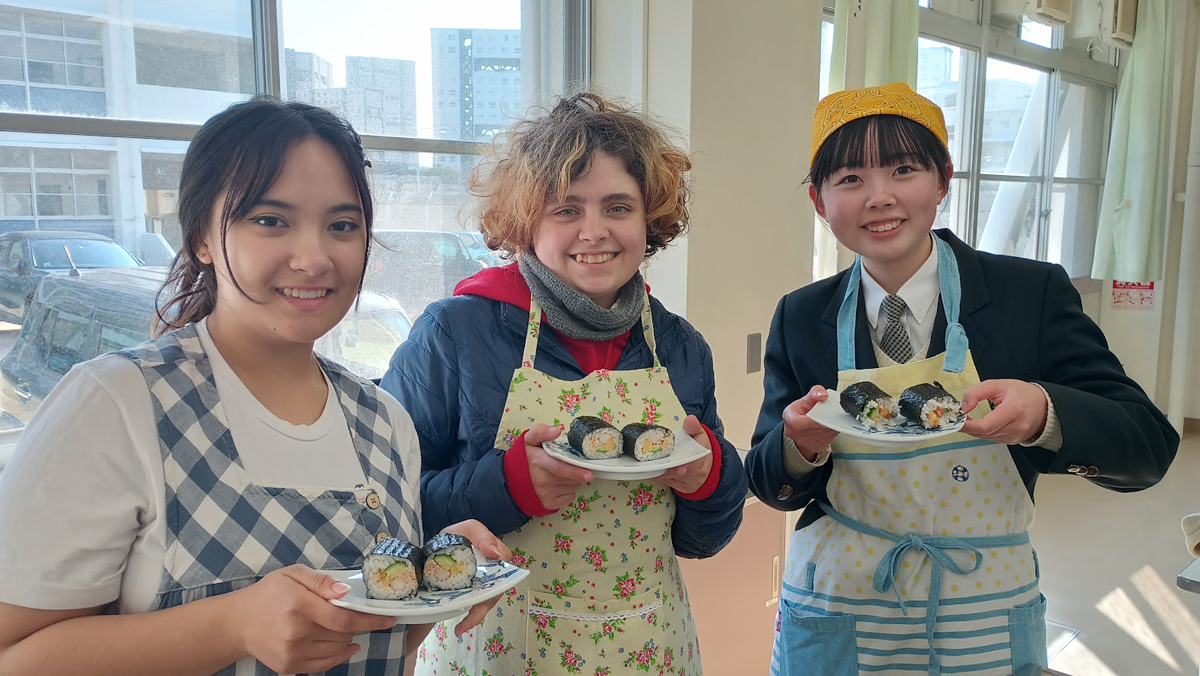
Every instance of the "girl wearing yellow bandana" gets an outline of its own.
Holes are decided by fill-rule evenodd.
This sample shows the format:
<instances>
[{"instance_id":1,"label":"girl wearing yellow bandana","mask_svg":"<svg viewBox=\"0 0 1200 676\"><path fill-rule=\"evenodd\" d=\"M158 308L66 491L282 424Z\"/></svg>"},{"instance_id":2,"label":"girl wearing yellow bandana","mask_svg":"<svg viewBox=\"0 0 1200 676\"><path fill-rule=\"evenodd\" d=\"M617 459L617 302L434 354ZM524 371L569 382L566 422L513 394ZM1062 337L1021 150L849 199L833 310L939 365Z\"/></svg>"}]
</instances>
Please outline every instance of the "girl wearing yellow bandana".
<instances>
[{"instance_id":1,"label":"girl wearing yellow bandana","mask_svg":"<svg viewBox=\"0 0 1200 676\"><path fill-rule=\"evenodd\" d=\"M1027 532L1033 520L1032 489L1039 473L1072 473L1109 489L1133 492L1158 482L1175 454L1179 436L1107 349L1102 332L1082 311L1080 299L1060 266L975 251L947 230L930 231L953 172L942 111L902 83L836 93L820 101L814 121L810 196L837 239L860 256L850 269L784 296L775 314L767 346L764 401L747 464L752 490L765 502L785 511L806 508L792 537L783 584L771 673L835 676L929 673L996 675L1039 673L1046 661L1045 598L1040 594L1038 561ZM937 381L961 401L970 418L959 433L902 447L882 446L839 435L806 416L827 391L869 380L895 397L912 385Z\"/></svg>"}]
</instances>

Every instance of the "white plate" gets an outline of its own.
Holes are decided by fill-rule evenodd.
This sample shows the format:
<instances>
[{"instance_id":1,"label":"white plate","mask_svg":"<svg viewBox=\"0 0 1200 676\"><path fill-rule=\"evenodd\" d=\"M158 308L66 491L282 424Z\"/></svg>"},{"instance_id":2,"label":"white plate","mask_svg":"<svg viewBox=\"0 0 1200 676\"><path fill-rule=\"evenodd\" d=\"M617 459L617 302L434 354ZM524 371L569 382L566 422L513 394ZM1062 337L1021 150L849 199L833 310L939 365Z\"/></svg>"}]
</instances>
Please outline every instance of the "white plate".
<instances>
[{"instance_id":1,"label":"white plate","mask_svg":"<svg viewBox=\"0 0 1200 676\"><path fill-rule=\"evenodd\" d=\"M333 605L365 613L397 617L401 624L427 624L451 618L464 613L472 606L502 594L529 575L529 571L506 562L481 559L477 566L477 575L472 588L452 591L431 591L421 588L415 596L397 601L368 599L360 569L319 571L347 584L352 588L344 597L330 601Z\"/></svg>"},{"instance_id":2,"label":"white plate","mask_svg":"<svg viewBox=\"0 0 1200 676\"><path fill-rule=\"evenodd\" d=\"M653 478L661 475L668 469L690 463L711 452L684 433L682 427L674 430L675 440L675 448L671 455L661 459L641 462L626 453L615 458L603 460L589 460L572 452L563 435L558 439L544 443L543 448L550 454L563 462L590 470L595 478L615 480L629 480Z\"/></svg>"},{"instance_id":3,"label":"white plate","mask_svg":"<svg viewBox=\"0 0 1200 676\"><path fill-rule=\"evenodd\" d=\"M840 392L829 388L827 399L819 403L809 411L808 417L826 427L848 436L879 446L911 446L959 432L965 423L965 416L952 426L935 430L928 430L917 424L909 421L879 430L870 429L840 407Z\"/></svg>"}]
</instances>

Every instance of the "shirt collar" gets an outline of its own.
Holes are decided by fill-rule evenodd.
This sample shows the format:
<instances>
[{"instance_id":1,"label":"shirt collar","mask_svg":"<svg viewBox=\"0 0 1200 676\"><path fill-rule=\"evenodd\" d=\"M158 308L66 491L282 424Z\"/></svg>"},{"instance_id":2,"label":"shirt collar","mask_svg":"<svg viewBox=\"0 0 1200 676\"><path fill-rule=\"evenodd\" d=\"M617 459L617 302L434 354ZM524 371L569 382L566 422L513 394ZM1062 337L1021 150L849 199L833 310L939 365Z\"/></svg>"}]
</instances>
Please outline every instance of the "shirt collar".
<instances>
[{"instance_id":1,"label":"shirt collar","mask_svg":"<svg viewBox=\"0 0 1200 676\"><path fill-rule=\"evenodd\" d=\"M938 259L936 241L925 262L911 278L896 292L905 302L919 325L923 323L930 310L935 306L940 294L940 284L938 274ZM878 324L880 311L883 300L888 294L878 282L874 280L864 266L861 270L861 289L864 299L864 304L868 321L874 330Z\"/></svg>"}]
</instances>

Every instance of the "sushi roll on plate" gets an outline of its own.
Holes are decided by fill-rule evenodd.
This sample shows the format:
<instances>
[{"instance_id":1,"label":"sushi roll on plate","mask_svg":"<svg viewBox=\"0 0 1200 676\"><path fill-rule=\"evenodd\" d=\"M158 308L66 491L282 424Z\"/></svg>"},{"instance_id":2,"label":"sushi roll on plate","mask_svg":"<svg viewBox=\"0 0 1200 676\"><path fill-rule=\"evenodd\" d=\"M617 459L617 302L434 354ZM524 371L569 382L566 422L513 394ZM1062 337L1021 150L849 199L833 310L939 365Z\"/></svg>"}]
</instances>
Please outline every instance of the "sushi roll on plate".
<instances>
[{"instance_id":1,"label":"sushi roll on plate","mask_svg":"<svg viewBox=\"0 0 1200 676\"><path fill-rule=\"evenodd\" d=\"M902 422L900 418L895 399L872 382L862 381L843 388L839 395L840 405L845 412L853 416L868 429L879 429Z\"/></svg>"},{"instance_id":2,"label":"sushi roll on plate","mask_svg":"<svg viewBox=\"0 0 1200 676\"><path fill-rule=\"evenodd\" d=\"M422 551L409 542L394 538L387 538L375 545L365 557L362 572L367 598L381 600L395 600L407 598L416 593L420 582L420 573L424 557Z\"/></svg>"},{"instance_id":3,"label":"sushi roll on plate","mask_svg":"<svg viewBox=\"0 0 1200 676\"><path fill-rule=\"evenodd\" d=\"M942 429L958 423L963 417L961 403L941 386L937 381L930 383L923 383L907 388L901 395L899 404L900 412L904 417L928 430Z\"/></svg>"},{"instance_id":4,"label":"sushi roll on plate","mask_svg":"<svg viewBox=\"0 0 1200 676\"><path fill-rule=\"evenodd\" d=\"M580 416L573 419L567 434L567 439L570 449L577 454L589 460L603 460L619 457L623 451L622 433L614 426L597 417L591 416Z\"/></svg>"},{"instance_id":5,"label":"sushi roll on plate","mask_svg":"<svg viewBox=\"0 0 1200 676\"><path fill-rule=\"evenodd\" d=\"M644 462L662 459L672 454L675 447L675 436L672 430L662 426L639 423L632 423L621 429L625 452L632 456L639 462Z\"/></svg>"},{"instance_id":6,"label":"sushi roll on plate","mask_svg":"<svg viewBox=\"0 0 1200 676\"><path fill-rule=\"evenodd\" d=\"M460 534L440 533L430 538L423 550L425 559L423 580L425 587L432 591L458 590L471 587L477 571L477 561L470 540Z\"/></svg>"}]
</instances>

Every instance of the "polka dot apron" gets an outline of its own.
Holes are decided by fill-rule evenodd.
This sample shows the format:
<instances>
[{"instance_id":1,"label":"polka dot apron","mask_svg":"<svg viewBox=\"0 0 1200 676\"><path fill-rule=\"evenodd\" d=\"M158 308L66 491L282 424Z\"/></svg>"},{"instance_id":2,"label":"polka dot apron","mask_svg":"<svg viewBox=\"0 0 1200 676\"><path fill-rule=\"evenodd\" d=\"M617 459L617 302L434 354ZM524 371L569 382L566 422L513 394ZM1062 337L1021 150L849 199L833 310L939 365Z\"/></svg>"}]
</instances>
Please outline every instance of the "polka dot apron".
<instances>
[{"instance_id":1,"label":"polka dot apron","mask_svg":"<svg viewBox=\"0 0 1200 676\"><path fill-rule=\"evenodd\" d=\"M940 674L1009 675L1046 663L1045 601L1040 592L1037 560L1028 535L1035 508L1006 446L960 433L905 447L881 447L842 435L834 440L824 517L793 534L784 575L771 674L821 674L828 676ZM839 388L868 379L896 397L910 385L937 380L957 397L979 381L958 316L961 294L957 263L948 245L936 238L941 294L948 321L946 354L906 364L873 369L855 369L854 336L862 260L855 262L838 317ZM989 410L985 401L971 415L978 418Z\"/></svg>"},{"instance_id":2,"label":"polka dot apron","mask_svg":"<svg viewBox=\"0 0 1200 676\"><path fill-rule=\"evenodd\" d=\"M453 636L453 621L438 624L418 652L417 673L424 675L493 676L599 676L645 673L657 676L696 676L702 673L695 630L670 534L676 506L673 490L653 479L614 481L598 479L579 488L575 502L553 514L534 518L520 529L502 537L514 554L514 562L532 571L528 579L507 593L481 625L459 639ZM580 380L561 380L536 370L534 363L543 315L536 302L532 302L522 366L514 371L496 439L497 447L508 448L523 431L540 422L566 429L574 417L587 414L605 419L618 428L633 422L656 423L676 430L686 415L670 384L667 370L658 362L648 297L640 321L654 362L650 368L624 371L597 371Z\"/></svg>"}]
</instances>

